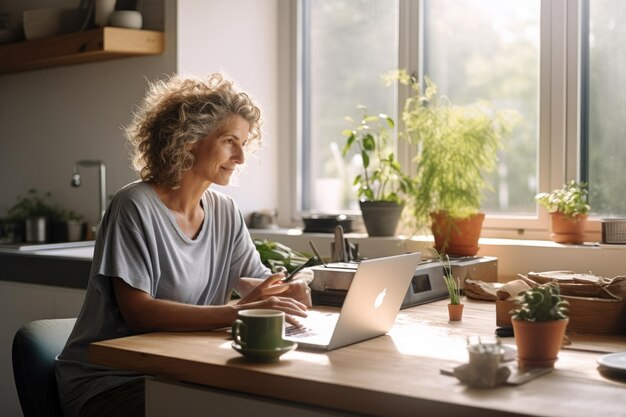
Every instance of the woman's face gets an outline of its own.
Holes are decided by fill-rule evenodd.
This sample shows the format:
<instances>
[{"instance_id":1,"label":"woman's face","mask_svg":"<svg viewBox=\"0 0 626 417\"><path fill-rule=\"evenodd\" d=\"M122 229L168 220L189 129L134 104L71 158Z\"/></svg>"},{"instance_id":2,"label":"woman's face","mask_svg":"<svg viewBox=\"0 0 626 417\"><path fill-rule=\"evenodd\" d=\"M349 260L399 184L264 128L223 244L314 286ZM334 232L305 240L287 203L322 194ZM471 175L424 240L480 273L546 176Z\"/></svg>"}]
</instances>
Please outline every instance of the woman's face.
<instances>
[{"instance_id":1,"label":"woman's face","mask_svg":"<svg viewBox=\"0 0 626 417\"><path fill-rule=\"evenodd\" d=\"M245 160L243 148L248 139L250 126L248 122L239 116L234 116L225 122L218 134L209 136L197 144L192 151L195 158L194 166L191 170L192 174L197 176L200 181L207 181L211 184L228 185L231 176L239 164L243 164Z\"/></svg>"}]
</instances>

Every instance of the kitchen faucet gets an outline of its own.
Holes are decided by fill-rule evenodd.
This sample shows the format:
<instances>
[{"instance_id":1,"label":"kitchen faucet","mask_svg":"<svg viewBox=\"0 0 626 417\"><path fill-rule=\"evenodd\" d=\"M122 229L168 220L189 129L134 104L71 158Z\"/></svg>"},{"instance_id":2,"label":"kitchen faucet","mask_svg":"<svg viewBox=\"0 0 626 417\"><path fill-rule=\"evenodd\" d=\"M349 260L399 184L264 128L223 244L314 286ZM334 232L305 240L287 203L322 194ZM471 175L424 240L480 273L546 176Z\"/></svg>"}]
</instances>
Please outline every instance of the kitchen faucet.
<instances>
[{"instance_id":1,"label":"kitchen faucet","mask_svg":"<svg viewBox=\"0 0 626 417\"><path fill-rule=\"evenodd\" d=\"M71 183L71 187L79 187L81 184L81 179L79 171L79 166L88 167L99 167L99 208L98 225L105 212L106 208L106 168L104 162L100 160L80 160L75 163Z\"/></svg>"}]
</instances>

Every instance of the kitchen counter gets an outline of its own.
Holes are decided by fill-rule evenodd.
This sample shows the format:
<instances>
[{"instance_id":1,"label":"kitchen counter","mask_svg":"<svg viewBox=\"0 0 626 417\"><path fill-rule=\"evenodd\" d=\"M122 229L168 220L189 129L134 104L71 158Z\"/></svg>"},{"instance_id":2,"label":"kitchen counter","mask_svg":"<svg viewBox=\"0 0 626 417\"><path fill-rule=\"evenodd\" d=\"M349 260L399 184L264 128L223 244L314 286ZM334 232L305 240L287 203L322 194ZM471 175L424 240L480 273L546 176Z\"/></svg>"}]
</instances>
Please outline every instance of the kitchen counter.
<instances>
[{"instance_id":1,"label":"kitchen counter","mask_svg":"<svg viewBox=\"0 0 626 417\"><path fill-rule=\"evenodd\" d=\"M0 281L9 281L69 288L86 289L92 261L94 245L93 240L83 242L74 242L59 244L31 245L21 244L0 245Z\"/></svg>"}]
</instances>

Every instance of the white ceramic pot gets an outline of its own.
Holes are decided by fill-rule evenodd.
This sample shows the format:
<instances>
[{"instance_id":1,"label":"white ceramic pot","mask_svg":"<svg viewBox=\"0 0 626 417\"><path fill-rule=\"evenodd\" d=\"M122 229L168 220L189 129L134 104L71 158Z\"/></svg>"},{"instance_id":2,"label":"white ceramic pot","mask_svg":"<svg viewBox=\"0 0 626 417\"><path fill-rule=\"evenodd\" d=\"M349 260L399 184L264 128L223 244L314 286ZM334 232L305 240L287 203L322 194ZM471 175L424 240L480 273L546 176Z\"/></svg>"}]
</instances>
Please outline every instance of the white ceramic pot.
<instances>
[{"instance_id":1,"label":"white ceramic pot","mask_svg":"<svg viewBox=\"0 0 626 417\"><path fill-rule=\"evenodd\" d=\"M75 220L69 220L67 223L67 230L68 238L67 240L71 242L83 240L83 236L84 222Z\"/></svg>"},{"instance_id":2,"label":"white ceramic pot","mask_svg":"<svg viewBox=\"0 0 626 417\"><path fill-rule=\"evenodd\" d=\"M140 12L137 11L122 10L118 11L114 11L110 16L109 23L111 26L127 28L136 29L141 29L142 25L142 16Z\"/></svg>"},{"instance_id":3,"label":"white ceramic pot","mask_svg":"<svg viewBox=\"0 0 626 417\"><path fill-rule=\"evenodd\" d=\"M109 25L110 16L114 11L116 3L116 0L96 0L95 5L94 20L96 25L102 27Z\"/></svg>"}]
</instances>

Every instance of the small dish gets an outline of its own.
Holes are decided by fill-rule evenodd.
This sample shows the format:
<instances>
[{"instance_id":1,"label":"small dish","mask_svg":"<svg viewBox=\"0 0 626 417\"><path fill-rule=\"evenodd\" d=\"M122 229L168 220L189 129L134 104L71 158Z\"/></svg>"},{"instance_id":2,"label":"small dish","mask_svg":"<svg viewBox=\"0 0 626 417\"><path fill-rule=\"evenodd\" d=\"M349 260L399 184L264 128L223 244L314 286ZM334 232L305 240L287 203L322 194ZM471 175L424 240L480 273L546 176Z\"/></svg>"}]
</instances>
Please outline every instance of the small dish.
<instances>
[{"instance_id":1,"label":"small dish","mask_svg":"<svg viewBox=\"0 0 626 417\"><path fill-rule=\"evenodd\" d=\"M297 348L297 343L285 340L283 342L283 346L272 349L247 349L243 347L234 341L231 344L232 348L244 356L248 359L256 361L272 361L277 360L284 354L293 350Z\"/></svg>"},{"instance_id":2,"label":"small dish","mask_svg":"<svg viewBox=\"0 0 626 417\"><path fill-rule=\"evenodd\" d=\"M600 365L609 368L612 370L620 371L622 372L626 371L626 352L619 352L617 353L607 354L600 357L596 362Z\"/></svg>"}]
</instances>

